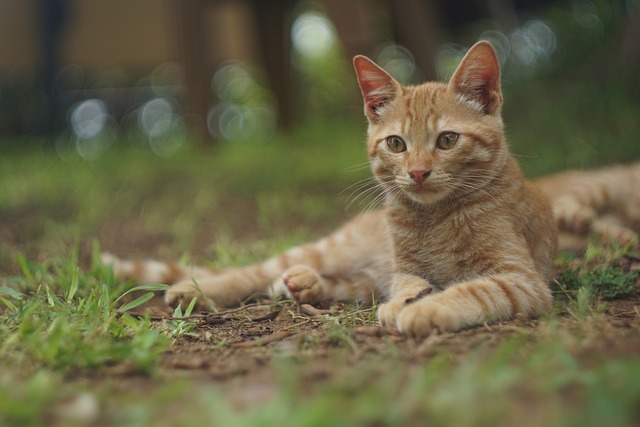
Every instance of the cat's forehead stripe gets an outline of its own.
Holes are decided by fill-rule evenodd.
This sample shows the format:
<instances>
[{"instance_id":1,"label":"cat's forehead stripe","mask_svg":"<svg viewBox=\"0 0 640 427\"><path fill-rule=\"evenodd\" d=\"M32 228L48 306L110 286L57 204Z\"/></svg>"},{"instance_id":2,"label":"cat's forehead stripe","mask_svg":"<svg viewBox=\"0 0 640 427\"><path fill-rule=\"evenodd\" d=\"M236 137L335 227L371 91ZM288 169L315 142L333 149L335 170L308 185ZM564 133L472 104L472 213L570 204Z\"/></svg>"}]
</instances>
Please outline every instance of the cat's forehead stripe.
<instances>
[{"instance_id":1,"label":"cat's forehead stripe","mask_svg":"<svg viewBox=\"0 0 640 427\"><path fill-rule=\"evenodd\" d=\"M434 130L439 129L439 122L440 114L436 106L443 92L443 88L439 86L425 85L412 88L405 100L408 117L411 121L407 125L419 125L421 121L423 125L430 129Z\"/></svg>"},{"instance_id":2,"label":"cat's forehead stripe","mask_svg":"<svg viewBox=\"0 0 640 427\"><path fill-rule=\"evenodd\" d=\"M404 97L406 114L403 118L401 125L401 130L402 134L406 134L409 130L411 126L415 119L414 111L412 107L415 105L414 99L415 95L415 91L409 91L407 95Z\"/></svg>"},{"instance_id":3,"label":"cat's forehead stripe","mask_svg":"<svg viewBox=\"0 0 640 427\"><path fill-rule=\"evenodd\" d=\"M437 126L436 126L438 130L446 129L450 119L449 118L449 117L445 115L442 115L437 118Z\"/></svg>"}]
</instances>

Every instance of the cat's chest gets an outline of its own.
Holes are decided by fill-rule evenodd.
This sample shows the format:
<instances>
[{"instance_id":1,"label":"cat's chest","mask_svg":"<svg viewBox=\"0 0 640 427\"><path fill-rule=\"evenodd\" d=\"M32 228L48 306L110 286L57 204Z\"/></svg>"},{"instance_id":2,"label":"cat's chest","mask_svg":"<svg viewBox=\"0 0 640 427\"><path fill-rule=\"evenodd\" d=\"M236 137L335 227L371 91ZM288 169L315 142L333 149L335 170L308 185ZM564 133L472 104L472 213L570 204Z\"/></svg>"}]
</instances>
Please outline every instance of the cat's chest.
<instances>
[{"instance_id":1,"label":"cat's chest","mask_svg":"<svg viewBox=\"0 0 640 427\"><path fill-rule=\"evenodd\" d=\"M401 272L417 275L426 279L438 287L444 287L451 283L476 274L481 267L479 259L487 250L486 245L490 244L492 232L491 227L484 218L464 213L457 213L436 217L421 217L411 213L401 217L389 215L389 222L393 243L396 269Z\"/></svg>"}]
</instances>

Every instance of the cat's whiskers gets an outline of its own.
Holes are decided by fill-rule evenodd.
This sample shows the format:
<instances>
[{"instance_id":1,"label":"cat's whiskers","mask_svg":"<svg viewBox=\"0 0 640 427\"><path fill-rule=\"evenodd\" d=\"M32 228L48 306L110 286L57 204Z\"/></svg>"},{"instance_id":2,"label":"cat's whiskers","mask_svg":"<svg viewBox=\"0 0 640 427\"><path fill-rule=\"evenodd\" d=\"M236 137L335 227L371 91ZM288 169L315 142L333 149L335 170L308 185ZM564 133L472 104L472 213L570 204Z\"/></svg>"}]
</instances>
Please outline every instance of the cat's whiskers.
<instances>
[{"instance_id":1,"label":"cat's whiskers","mask_svg":"<svg viewBox=\"0 0 640 427\"><path fill-rule=\"evenodd\" d=\"M369 169L370 167L370 163L371 162L367 161L362 163L350 166L344 169L343 168L343 172L354 172L362 170Z\"/></svg>"},{"instance_id":2,"label":"cat's whiskers","mask_svg":"<svg viewBox=\"0 0 640 427\"><path fill-rule=\"evenodd\" d=\"M464 197L471 194L475 196L487 196L493 201L497 200L495 191L486 185L488 181L483 179L471 180L466 179L458 183L456 187L458 189L463 190L464 194L458 194L458 200L460 200ZM453 193L457 193L454 190Z\"/></svg>"},{"instance_id":3,"label":"cat's whiskers","mask_svg":"<svg viewBox=\"0 0 640 427\"><path fill-rule=\"evenodd\" d=\"M347 191L351 191L350 197L356 192L373 184L374 186L377 181L374 177L370 177L363 179L356 182L350 185L340 192L339 194L343 194L347 192Z\"/></svg>"},{"instance_id":4,"label":"cat's whiskers","mask_svg":"<svg viewBox=\"0 0 640 427\"><path fill-rule=\"evenodd\" d=\"M384 191L380 200L384 200L388 204L394 204L398 202L401 196L405 193L398 184L394 181L387 181L383 187Z\"/></svg>"},{"instance_id":5,"label":"cat's whiskers","mask_svg":"<svg viewBox=\"0 0 640 427\"><path fill-rule=\"evenodd\" d=\"M382 186L373 176L359 181L341 192L341 194L350 189L353 189L347 200L345 210L348 211L355 202L358 201L360 205L367 203L367 209L370 210L373 208L369 199L372 195L374 201L378 198L379 194L382 190Z\"/></svg>"}]
</instances>

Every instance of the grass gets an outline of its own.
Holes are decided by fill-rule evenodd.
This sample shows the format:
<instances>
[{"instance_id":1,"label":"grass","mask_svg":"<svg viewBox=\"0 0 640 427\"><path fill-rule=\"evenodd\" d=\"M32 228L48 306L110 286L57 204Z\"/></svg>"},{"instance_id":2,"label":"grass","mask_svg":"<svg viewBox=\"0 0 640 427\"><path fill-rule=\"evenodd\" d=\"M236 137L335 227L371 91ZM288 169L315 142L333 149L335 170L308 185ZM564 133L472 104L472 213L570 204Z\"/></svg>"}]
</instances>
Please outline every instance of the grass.
<instances>
[{"instance_id":1,"label":"grass","mask_svg":"<svg viewBox=\"0 0 640 427\"><path fill-rule=\"evenodd\" d=\"M241 143L210 149L189 147L168 159L154 157L149 151L122 143L92 163L73 157L60 159L46 141L28 141L28 148L1 141L8 148L0 160L0 336L0 425L229 425L233 426L276 425L316 426L327 425L471 425L631 426L640 423L640 360L635 347L625 347L625 337L637 344L637 321L617 330L606 318L606 297L631 298L638 274L623 272L612 263L625 253L591 249L593 264L561 275L556 292L570 299L553 314L533 325L517 323L494 327L498 331L470 330L418 344L391 336L366 340L353 329L374 324L373 310L351 305L316 320L320 326L291 347L277 344L242 352L215 337L206 344L207 357L228 360L247 357L251 373L215 381L206 370L193 374L166 369L163 360L201 338L202 325L190 320L171 319L163 322L124 313L163 289L160 285L130 291L131 285L117 282L97 262L98 246L124 256L149 256L222 266L250 263L285 247L324 234L360 208L344 213L350 185L367 177L364 151L363 122L314 124L263 144ZM554 97L554 103L545 102L557 88L545 92L535 87L536 96L525 92L505 107L508 112L526 98L529 106L507 116L509 138L525 169L531 176L573 166L591 165L640 157L636 142L639 123L628 119L638 108L622 90L571 92L573 97ZM178 319L191 312L192 306L173 313ZM589 112L583 105L606 105Z\"/></svg>"},{"instance_id":2,"label":"grass","mask_svg":"<svg viewBox=\"0 0 640 427\"><path fill-rule=\"evenodd\" d=\"M40 264L30 263L18 254L18 261L22 269L24 280L11 287L5 286L1 289L3 306L1 332L4 360L16 366L28 369L43 367L64 371L95 368L111 364L125 364L143 372L149 372L154 366L161 354L171 342L150 326L149 319L136 320L125 314L121 316L119 311L133 308L145 302L154 292L166 289L166 285L150 285L137 287L125 291L122 286L116 286L111 273L95 265L86 274L80 270L74 258ZM125 304L119 303L124 296L141 291L147 292Z\"/></svg>"}]
</instances>

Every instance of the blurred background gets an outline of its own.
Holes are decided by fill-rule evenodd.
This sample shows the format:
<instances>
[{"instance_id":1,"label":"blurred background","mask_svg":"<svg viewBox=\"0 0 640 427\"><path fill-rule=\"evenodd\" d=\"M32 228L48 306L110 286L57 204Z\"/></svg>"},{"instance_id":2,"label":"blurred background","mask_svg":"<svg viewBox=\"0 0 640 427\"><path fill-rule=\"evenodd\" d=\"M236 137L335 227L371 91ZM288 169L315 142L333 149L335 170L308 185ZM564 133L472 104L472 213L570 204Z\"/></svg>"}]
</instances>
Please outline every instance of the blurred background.
<instances>
[{"instance_id":1,"label":"blurred background","mask_svg":"<svg viewBox=\"0 0 640 427\"><path fill-rule=\"evenodd\" d=\"M404 83L416 83L428 79L446 79L468 47L480 38L490 40L497 50L504 68L505 91L544 79L558 79L587 86L613 79L628 83L637 101L640 65L640 0L393 0L329 0L317 1L267 0L111 0L107 2L75 0L1 0L0 5L0 137L4 146L18 137L49 137L61 156L73 150L88 161L98 157L116 143L145 144L157 155L170 156L185 144L267 139L278 129L288 129L308 122L360 114L360 102L349 59L358 52L370 56Z\"/></svg>"},{"instance_id":2,"label":"blurred background","mask_svg":"<svg viewBox=\"0 0 640 427\"><path fill-rule=\"evenodd\" d=\"M77 247L85 262L91 254L93 241L119 256L177 259L188 253L220 266L256 260L282 248L322 235L361 210L375 207L380 199L370 180L364 144L366 124L351 61L353 54L365 53L405 84L448 78L468 47L481 38L493 42L503 66L504 113L508 140L529 178L567 168L581 168L640 160L640 0L317 0L0 0L0 275L19 270L14 254L21 253L30 259L47 260Z\"/></svg>"}]
</instances>

